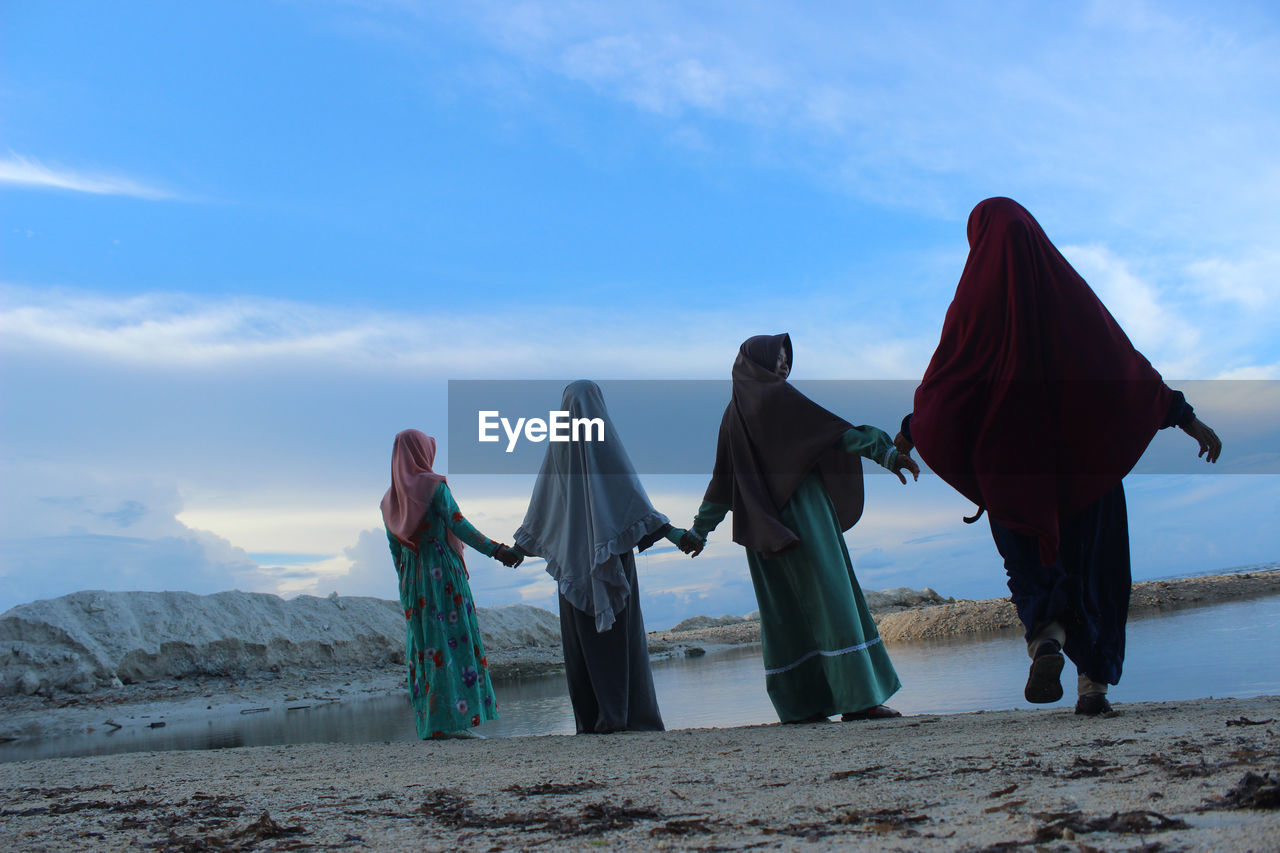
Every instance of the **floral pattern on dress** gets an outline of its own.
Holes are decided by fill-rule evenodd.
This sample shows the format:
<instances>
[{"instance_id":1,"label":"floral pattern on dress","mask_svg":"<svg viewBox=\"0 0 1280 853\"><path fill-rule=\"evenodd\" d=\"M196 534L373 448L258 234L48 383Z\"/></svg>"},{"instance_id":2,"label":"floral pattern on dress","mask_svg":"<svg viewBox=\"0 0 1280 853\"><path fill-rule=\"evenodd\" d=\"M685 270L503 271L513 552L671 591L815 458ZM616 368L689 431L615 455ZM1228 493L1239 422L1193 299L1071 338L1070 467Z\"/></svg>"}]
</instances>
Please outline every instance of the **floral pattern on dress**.
<instances>
[{"instance_id":1,"label":"floral pattern on dress","mask_svg":"<svg viewBox=\"0 0 1280 853\"><path fill-rule=\"evenodd\" d=\"M462 559L447 543L448 531L480 552L492 555L498 544L478 533L460 513L446 484L439 485L427 514L416 554L388 532L388 539L400 582L400 597L406 620L406 652L407 686L419 738L428 738L475 726L498 717L497 702L491 683L472 596Z\"/></svg>"}]
</instances>

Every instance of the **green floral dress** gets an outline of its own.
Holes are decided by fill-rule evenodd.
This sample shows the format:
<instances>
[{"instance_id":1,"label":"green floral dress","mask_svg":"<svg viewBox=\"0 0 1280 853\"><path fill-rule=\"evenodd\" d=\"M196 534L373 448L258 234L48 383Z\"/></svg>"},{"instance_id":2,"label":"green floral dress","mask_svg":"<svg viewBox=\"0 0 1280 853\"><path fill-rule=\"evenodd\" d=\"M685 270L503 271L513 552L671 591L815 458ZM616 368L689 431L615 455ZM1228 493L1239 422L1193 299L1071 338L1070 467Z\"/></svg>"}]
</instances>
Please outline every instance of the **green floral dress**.
<instances>
[{"instance_id":1,"label":"green floral dress","mask_svg":"<svg viewBox=\"0 0 1280 853\"><path fill-rule=\"evenodd\" d=\"M449 530L463 542L490 557L497 551L499 544L482 535L462 516L446 483L440 483L424 519L416 554L388 532L388 540L399 578L400 597L406 620L406 648L407 682L418 735L425 739L474 726L499 717L471 592L462 561L446 540Z\"/></svg>"}]
</instances>

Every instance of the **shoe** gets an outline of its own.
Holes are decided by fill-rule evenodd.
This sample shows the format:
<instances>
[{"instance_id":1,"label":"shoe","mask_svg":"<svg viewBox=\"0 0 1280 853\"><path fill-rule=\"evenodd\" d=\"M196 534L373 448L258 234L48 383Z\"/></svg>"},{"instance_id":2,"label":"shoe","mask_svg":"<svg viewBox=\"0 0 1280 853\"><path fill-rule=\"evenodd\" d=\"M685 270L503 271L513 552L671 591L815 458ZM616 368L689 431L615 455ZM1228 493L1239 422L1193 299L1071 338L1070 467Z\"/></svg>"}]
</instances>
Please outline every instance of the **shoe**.
<instances>
[{"instance_id":1,"label":"shoe","mask_svg":"<svg viewBox=\"0 0 1280 853\"><path fill-rule=\"evenodd\" d=\"M445 732L436 735L433 739L485 739L485 736L471 731L467 729Z\"/></svg>"},{"instance_id":2,"label":"shoe","mask_svg":"<svg viewBox=\"0 0 1280 853\"><path fill-rule=\"evenodd\" d=\"M1086 693L1078 697L1075 707L1074 713L1078 715L1094 716L1112 714L1113 708L1103 693Z\"/></svg>"},{"instance_id":3,"label":"shoe","mask_svg":"<svg viewBox=\"0 0 1280 853\"><path fill-rule=\"evenodd\" d=\"M877 705L857 712L845 713L840 716L843 722L862 720L883 719L895 718L902 716L901 712L884 705Z\"/></svg>"},{"instance_id":4,"label":"shoe","mask_svg":"<svg viewBox=\"0 0 1280 853\"><path fill-rule=\"evenodd\" d=\"M1059 643L1055 640L1050 639L1040 642L1036 649L1024 690L1024 697L1029 703L1042 704L1055 702L1061 699L1063 695L1060 677L1065 661Z\"/></svg>"}]
</instances>

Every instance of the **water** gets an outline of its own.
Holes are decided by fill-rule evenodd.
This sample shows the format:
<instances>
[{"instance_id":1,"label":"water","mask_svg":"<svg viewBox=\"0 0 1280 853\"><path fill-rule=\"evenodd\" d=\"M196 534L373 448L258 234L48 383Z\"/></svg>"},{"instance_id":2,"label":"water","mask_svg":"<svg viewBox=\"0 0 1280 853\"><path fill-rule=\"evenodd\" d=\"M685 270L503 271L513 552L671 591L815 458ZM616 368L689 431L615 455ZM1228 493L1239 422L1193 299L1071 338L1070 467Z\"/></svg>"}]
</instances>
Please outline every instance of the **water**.
<instances>
[{"instance_id":1,"label":"water","mask_svg":"<svg viewBox=\"0 0 1280 853\"><path fill-rule=\"evenodd\" d=\"M1181 700L1212 696L1280 695L1280 645L1271 640L1275 625L1280 624L1280 595L1266 598L1143 618L1130 623L1124 680L1110 694L1116 702ZM416 736L405 696L389 696L289 711L281 709L246 716L224 714L209 719L174 721L159 729L127 727L113 733L100 731L44 740L22 741L0 746L0 761L106 754L143 750L204 749L296 743L414 741ZM890 653L904 686L889 703L906 714L945 713L1029 707L1020 696L1028 664L1021 638L1008 635L992 638L890 644ZM747 646L695 658L656 662L653 678L668 729L773 723L777 719L765 692L759 646ZM477 729L488 737L574 733L574 723L562 675L498 683L501 718ZM1064 671L1065 707L1074 702L1074 672Z\"/></svg>"}]
</instances>

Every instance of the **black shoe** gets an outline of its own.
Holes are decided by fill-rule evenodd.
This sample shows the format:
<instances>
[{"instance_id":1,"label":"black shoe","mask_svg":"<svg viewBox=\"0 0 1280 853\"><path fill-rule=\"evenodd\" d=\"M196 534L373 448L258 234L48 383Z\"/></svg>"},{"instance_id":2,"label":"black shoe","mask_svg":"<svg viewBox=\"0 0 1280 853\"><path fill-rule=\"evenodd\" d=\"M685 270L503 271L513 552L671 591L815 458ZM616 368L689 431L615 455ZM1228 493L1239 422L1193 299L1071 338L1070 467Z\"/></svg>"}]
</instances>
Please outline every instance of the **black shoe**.
<instances>
[{"instance_id":1,"label":"black shoe","mask_svg":"<svg viewBox=\"0 0 1280 853\"><path fill-rule=\"evenodd\" d=\"M1078 697L1075 707L1074 713L1078 715L1094 716L1110 714L1113 710L1104 693L1086 693Z\"/></svg>"},{"instance_id":2,"label":"black shoe","mask_svg":"<svg viewBox=\"0 0 1280 853\"><path fill-rule=\"evenodd\" d=\"M1059 644L1056 640L1048 639L1040 642L1036 648L1024 691L1024 697L1029 703L1042 704L1055 702L1061 699L1063 695L1060 677L1065 661Z\"/></svg>"}]
</instances>

